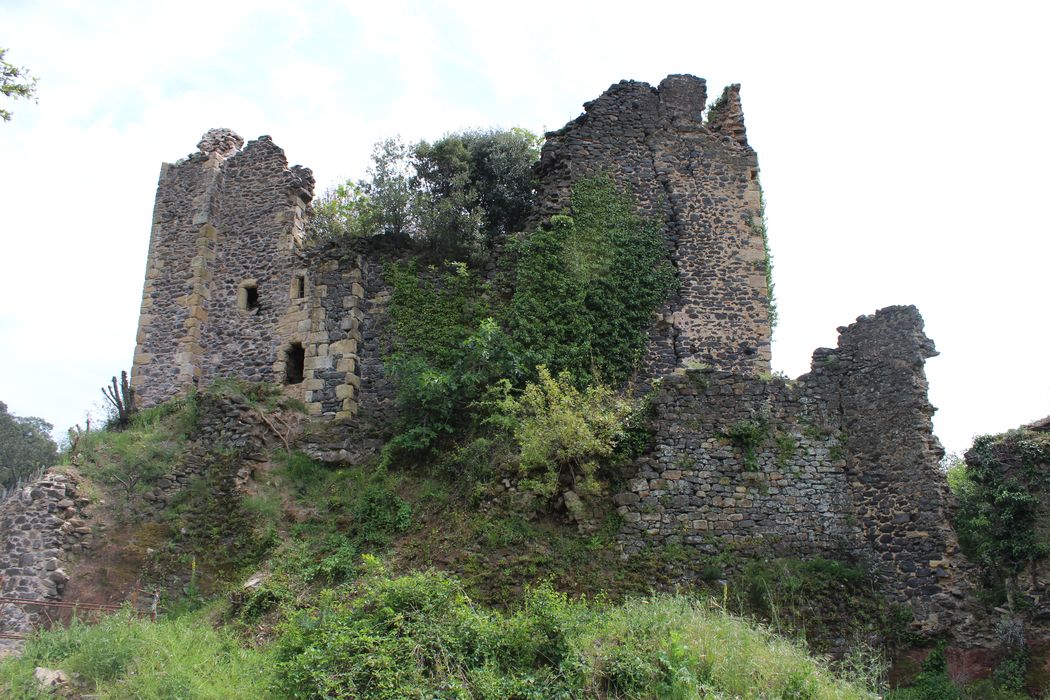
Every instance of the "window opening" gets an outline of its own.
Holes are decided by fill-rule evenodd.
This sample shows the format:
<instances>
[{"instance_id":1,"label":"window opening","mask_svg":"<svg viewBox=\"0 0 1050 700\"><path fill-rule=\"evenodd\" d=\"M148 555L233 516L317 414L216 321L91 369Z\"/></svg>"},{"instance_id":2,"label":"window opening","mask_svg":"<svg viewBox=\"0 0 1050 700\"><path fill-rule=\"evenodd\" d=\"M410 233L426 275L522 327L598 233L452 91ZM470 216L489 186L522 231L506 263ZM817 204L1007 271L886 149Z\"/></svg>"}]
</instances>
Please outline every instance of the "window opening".
<instances>
[{"instance_id":1,"label":"window opening","mask_svg":"<svg viewBox=\"0 0 1050 700\"><path fill-rule=\"evenodd\" d=\"M243 311L257 311L260 307L260 303L258 286L256 280L251 279L242 281L237 291L237 305Z\"/></svg>"},{"instance_id":2,"label":"window opening","mask_svg":"<svg viewBox=\"0 0 1050 700\"><path fill-rule=\"evenodd\" d=\"M297 275L293 287L293 298L300 299L305 297L305 275Z\"/></svg>"},{"instance_id":3,"label":"window opening","mask_svg":"<svg viewBox=\"0 0 1050 700\"><path fill-rule=\"evenodd\" d=\"M286 373L285 380L285 384L297 384L302 382L304 378L305 350L301 343L292 343L286 351L285 360Z\"/></svg>"}]
</instances>

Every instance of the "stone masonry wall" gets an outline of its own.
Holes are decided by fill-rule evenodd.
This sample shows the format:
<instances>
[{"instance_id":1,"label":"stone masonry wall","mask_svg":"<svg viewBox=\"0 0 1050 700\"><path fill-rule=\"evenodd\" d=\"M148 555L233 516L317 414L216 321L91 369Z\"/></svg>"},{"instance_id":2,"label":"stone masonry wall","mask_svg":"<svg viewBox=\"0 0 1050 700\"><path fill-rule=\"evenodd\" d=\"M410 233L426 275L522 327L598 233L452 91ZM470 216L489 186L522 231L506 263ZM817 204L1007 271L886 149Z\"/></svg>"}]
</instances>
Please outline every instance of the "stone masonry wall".
<instances>
[{"instance_id":1,"label":"stone masonry wall","mask_svg":"<svg viewBox=\"0 0 1050 700\"><path fill-rule=\"evenodd\" d=\"M279 322L298 293L293 287L299 267L293 251L303 234L306 207L312 196L313 179L308 170L289 168L283 151L264 135L221 164L222 177L218 205L211 210L210 222L215 227L217 240L209 287L208 312L202 335L202 379L209 381L225 376L234 376L251 381L274 381L274 363L288 340L279 333ZM245 289L252 286L257 290L256 308L246 308Z\"/></svg>"},{"instance_id":2,"label":"stone masonry wall","mask_svg":"<svg viewBox=\"0 0 1050 700\"><path fill-rule=\"evenodd\" d=\"M360 414L369 422L381 422L389 419L393 411L393 390L383 371L383 332L390 293L383 277L383 261L388 255L381 242L359 241L355 248L329 246L301 254L301 262L310 279L309 299L282 319L282 333L289 338L300 338L306 350L306 365L303 397L312 415L335 418L340 422L350 422ZM283 358L279 358L274 373L282 377L284 372Z\"/></svg>"},{"instance_id":3,"label":"stone masonry wall","mask_svg":"<svg viewBox=\"0 0 1050 700\"><path fill-rule=\"evenodd\" d=\"M75 475L50 471L0 504L0 596L35 600L60 600L68 578L66 571L70 556L93 547L93 531L81 517L88 500L78 495ZM40 612L24 605L0 605L0 631L27 634L41 621ZM0 639L0 653L21 649L21 639Z\"/></svg>"},{"instance_id":4,"label":"stone masonry wall","mask_svg":"<svg viewBox=\"0 0 1050 700\"><path fill-rule=\"evenodd\" d=\"M654 541L692 545L709 555L740 546L781 555L810 555L816 552L846 553L859 534L847 494L846 466L839 435L809 410L814 398L804 385L789 385L779 379L766 380L706 368L684 370L664 378L654 397L655 448L637 462L637 476L629 482L629 491L615 497L625 521L622 536L625 552L634 553ZM745 439L734 439L731 434L750 430L760 436L750 458Z\"/></svg>"},{"instance_id":5,"label":"stone masonry wall","mask_svg":"<svg viewBox=\"0 0 1050 700\"><path fill-rule=\"evenodd\" d=\"M285 311L294 279L294 245L301 238L306 207L312 196L313 179L308 169L289 167L282 151L266 136L239 150L244 140L229 130L215 129L206 133L194 154L174 165L164 164L158 188L132 377L139 406L150 406L224 375L257 381L272 380L274 358L282 339L276 336L277 323ZM255 289L255 299L250 299L248 289Z\"/></svg>"},{"instance_id":6,"label":"stone masonry wall","mask_svg":"<svg viewBox=\"0 0 1050 700\"><path fill-rule=\"evenodd\" d=\"M694 545L701 556L746 546L751 553L765 551L778 555L846 557L869 568L881 585L894 599L911 604L926 629L942 629L963 598L953 558L958 545L947 521L946 482L937 465L943 452L933 436L923 362L935 352L915 307L889 307L840 330L839 348L815 351L812 371L792 382L737 375L710 369L683 370L666 378L654 394L654 448L639 460L629 490L614 497L625 522L619 538L626 554L655 543ZM746 435L756 435L749 457Z\"/></svg>"},{"instance_id":7,"label":"stone masonry wall","mask_svg":"<svg viewBox=\"0 0 1050 700\"><path fill-rule=\"evenodd\" d=\"M219 378L234 377L248 381L284 384L286 393L305 402L310 415L350 423L364 406L372 420L381 420L389 414L393 396L384 378L377 337L388 296L382 279L382 262L367 249L351 256L332 247L304 252L301 246L314 181L309 170L289 165L282 150L265 136L247 144L230 130L212 129L201 140L199 152L178 163L163 167L157 195L132 377L138 405L146 408ZM289 375L289 356L299 350L304 355L301 381Z\"/></svg>"},{"instance_id":8,"label":"stone masonry wall","mask_svg":"<svg viewBox=\"0 0 1050 700\"><path fill-rule=\"evenodd\" d=\"M654 88L644 82L622 81L585 106L587 112L558 131L548 133L537 172L539 205L533 225L569 207L573 181L605 172L637 199L640 214L661 220L669 253L677 271L680 289L655 320L641 375L644 382L694 361L737 372L752 373L769 371L770 353L769 301L765 275L767 261L761 227L761 196L756 153L747 144L738 86L728 87L706 123L701 118L707 99L705 80L685 75L671 75Z\"/></svg>"}]
</instances>

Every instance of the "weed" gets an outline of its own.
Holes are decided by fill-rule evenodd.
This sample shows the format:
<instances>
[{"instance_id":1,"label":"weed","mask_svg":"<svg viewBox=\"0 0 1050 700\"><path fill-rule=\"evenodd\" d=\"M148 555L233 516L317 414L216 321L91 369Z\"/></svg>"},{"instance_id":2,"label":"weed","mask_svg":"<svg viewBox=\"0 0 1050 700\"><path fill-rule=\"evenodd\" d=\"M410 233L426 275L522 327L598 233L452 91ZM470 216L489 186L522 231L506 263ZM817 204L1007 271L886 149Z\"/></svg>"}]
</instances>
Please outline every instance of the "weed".
<instances>
[{"instance_id":1,"label":"weed","mask_svg":"<svg viewBox=\"0 0 1050 700\"><path fill-rule=\"evenodd\" d=\"M724 432L725 437L731 440L741 451L745 467L749 470L754 471L758 469L758 449L769 436L769 428L767 422L762 418L756 418L751 420L738 422Z\"/></svg>"}]
</instances>

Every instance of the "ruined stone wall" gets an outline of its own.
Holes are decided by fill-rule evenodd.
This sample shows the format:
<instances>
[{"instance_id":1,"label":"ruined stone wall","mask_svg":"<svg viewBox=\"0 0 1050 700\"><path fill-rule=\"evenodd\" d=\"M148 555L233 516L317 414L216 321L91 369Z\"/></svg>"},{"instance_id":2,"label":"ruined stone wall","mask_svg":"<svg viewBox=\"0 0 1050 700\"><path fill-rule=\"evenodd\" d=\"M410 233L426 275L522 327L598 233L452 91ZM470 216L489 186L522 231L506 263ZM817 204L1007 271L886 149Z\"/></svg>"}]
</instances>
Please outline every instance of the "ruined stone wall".
<instances>
[{"instance_id":1,"label":"ruined stone wall","mask_svg":"<svg viewBox=\"0 0 1050 700\"><path fill-rule=\"evenodd\" d=\"M953 577L950 561L957 549L957 540L949 525L947 482L938 466L944 451L933 434L931 418L935 410L928 400L928 385L924 370L924 360L937 354L932 341L924 333L922 319L915 307L888 307L841 329L837 349L814 352L813 371L806 380L824 392L830 414L837 406L839 429L844 433L850 492L855 514L863 531L863 543L876 559L876 572L885 588L895 590L901 599L924 599L935 604L948 604L944 597Z\"/></svg>"},{"instance_id":2,"label":"ruined stone wall","mask_svg":"<svg viewBox=\"0 0 1050 700\"><path fill-rule=\"evenodd\" d=\"M382 246L363 242L356 252L333 246L305 251L301 247L314 181L309 169L289 165L283 151L266 135L242 148L243 140L231 131L217 128L206 133L197 152L181 162L163 167L157 195L132 379L139 407L148 407L223 377L285 385L286 394L304 401L311 416L347 423L363 411L372 422L387 420L392 410L392 391L382 372L381 336L389 294L383 281ZM302 352L302 377L292 376L290 357L294 351Z\"/></svg>"},{"instance_id":3,"label":"ruined stone wall","mask_svg":"<svg viewBox=\"0 0 1050 700\"><path fill-rule=\"evenodd\" d=\"M88 500L78 494L75 476L50 471L0 504L0 595L31 600L59 600L69 578L66 573L71 557L94 547L93 532L82 517ZM27 635L40 623L40 613L29 606L11 604L0 606L0 631ZM0 652L20 649L22 642L16 639L0 639Z\"/></svg>"},{"instance_id":4,"label":"ruined stone wall","mask_svg":"<svg viewBox=\"0 0 1050 700\"><path fill-rule=\"evenodd\" d=\"M282 150L265 136L247 144L230 130L216 129L205 134L196 153L181 162L163 167L157 194L132 377L139 406L150 406L222 377L287 384L286 392L305 401L311 415L345 423L365 418L376 425L392 416L392 391L383 374L381 342L389 292L381 279L384 254L363 243L357 251L299 249L314 185L310 170L289 165ZM654 320L640 383L696 360L743 373L769 369L769 320L759 194L756 157L746 140L736 87L730 87L706 124L700 117L706 102L706 83L690 76L670 76L657 87L623 81L587 106L587 113L548 138L538 170L541 179L537 220L566 206L573 180L606 171L637 198L641 212L659 219L681 284L677 294ZM292 378L290 357L302 349L302 382Z\"/></svg>"},{"instance_id":5,"label":"ruined stone wall","mask_svg":"<svg viewBox=\"0 0 1050 700\"><path fill-rule=\"evenodd\" d=\"M344 423L359 417L371 422L389 421L393 411L393 390L383 371L384 334L387 320L386 307L390 295L383 273L383 261L393 254L379 241L359 241L353 244L332 245L303 254L302 263L310 272L311 286L309 302L286 318L296 325L287 324L286 335L300 334L306 348L306 376L303 397L312 415L332 417ZM277 374L284 374L282 365Z\"/></svg>"},{"instance_id":6,"label":"ruined stone wall","mask_svg":"<svg viewBox=\"0 0 1050 700\"><path fill-rule=\"evenodd\" d=\"M264 135L221 164L221 182L216 201L210 212L209 222L215 231L216 242L209 283L208 312L202 328L202 380L209 381L225 376L234 376L251 381L275 381L274 366L290 338L281 335L279 323L298 293L295 283L296 273L304 274L293 252L303 233L305 209L312 196L313 179L308 171L289 167L283 151ZM256 299L248 304L248 290L254 287Z\"/></svg>"},{"instance_id":7,"label":"ruined stone wall","mask_svg":"<svg viewBox=\"0 0 1050 700\"><path fill-rule=\"evenodd\" d=\"M692 545L708 556L736 546L783 555L811 555L816 552L844 554L860 534L847 495L846 465L838 433L810 411L814 396L804 385L789 385L779 379L762 379L705 368L684 370L664 378L654 397L655 449L638 460L636 477L629 482L629 491L615 496L625 521L621 537L626 553L635 553L654 541ZM757 436L757 444L749 445L745 432Z\"/></svg>"},{"instance_id":8,"label":"ruined stone wall","mask_svg":"<svg viewBox=\"0 0 1050 700\"><path fill-rule=\"evenodd\" d=\"M943 453L932 432L923 363L934 352L915 307L890 307L841 329L838 348L815 351L812 371L793 382L737 375L710 369L681 371L666 378L654 396L654 447L636 463L637 473L626 492L615 496L625 523L619 538L627 554L654 543L694 545L701 556L741 547L783 555L847 557L869 568L883 588L901 602L910 602L929 629L947 624L941 613L959 607L954 556L957 545L947 520L946 482L937 465Z\"/></svg>"},{"instance_id":9,"label":"ruined stone wall","mask_svg":"<svg viewBox=\"0 0 1050 700\"><path fill-rule=\"evenodd\" d=\"M571 184L578 179L605 172L637 200L640 214L661 220L668 250L681 288L660 314L652 330L642 372L643 380L663 375L692 361L742 373L768 372L770 360L769 298L765 275L767 261L761 227L762 212L756 153L747 144L737 85L728 87L706 123L701 119L707 98L705 81L691 76L672 75L655 88L645 83L624 80L584 107L587 112L558 131L547 134L537 173L540 181L534 225L570 206Z\"/></svg>"},{"instance_id":10,"label":"ruined stone wall","mask_svg":"<svg viewBox=\"0 0 1050 700\"><path fill-rule=\"evenodd\" d=\"M297 235L301 235L303 211L311 196L312 178L307 170L289 169L282 151L265 136L239 151L244 140L229 130L217 129L205 133L196 153L173 165L163 165L156 200L132 378L139 406L150 406L224 375L256 380L272 380L277 322L286 307L291 281L292 252Z\"/></svg>"},{"instance_id":11,"label":"ruined stone wall","mask_svg":"<svg viewBox=\"0 0 1050 700\"><path fill-rule=\"evenodd\" d=\"M215 230L207 224L209 203L215 195L219 175L218 158L199 153L176 165L163 164L156 197L131 380L140 406L151 406L199 383L203 348L200 343L201 324L207 319L208 281L210 274L210 262L214 255Z\"/></svg>"}]
</instances>

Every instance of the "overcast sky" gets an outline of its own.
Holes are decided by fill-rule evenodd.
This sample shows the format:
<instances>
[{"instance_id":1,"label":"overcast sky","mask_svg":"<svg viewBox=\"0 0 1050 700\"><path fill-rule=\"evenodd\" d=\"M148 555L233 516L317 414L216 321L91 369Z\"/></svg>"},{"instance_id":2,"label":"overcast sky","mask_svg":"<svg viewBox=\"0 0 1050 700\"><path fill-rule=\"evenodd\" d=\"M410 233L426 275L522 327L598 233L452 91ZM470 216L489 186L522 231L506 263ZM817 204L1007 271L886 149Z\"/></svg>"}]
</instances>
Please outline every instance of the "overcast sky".
<instances>
[{"instance_id":1,"label":"overcast sky","mask_svg":"<svg viewBox=\"0 0 1050 700\"><path fill-rule=\"evenodd\" d=\"M1050 155L1047 19L1038 2L571 2L277 2L273 0L181 2L0 0L0 47L39 78L38 103L3 101L15 119L0 126L0 188L7 198L0 217L2 296L0 303L0 397L15 414L41 416L63 431L100 405L102 383L131 363L159 165L190 154L205 129L229 126L247 139L269 133L291 161L312 167L320 187L364 174L371 143L397 133L410 142L470 127L524 127L537 132L559 128L611 84L625 78L656 83L671 72L706 77L713 98L730 82L741 82L749 140L759 153L780 318L773 345L773 367L795 377L807 370L812 349L836 344L836 327L890 304L916 304L941 354L927 363L937 433L948 450L964 450L976 434L1002 431L1050 414L1048 292L1050 241L1045 211Z\"/></svg>"}]
</instances>

